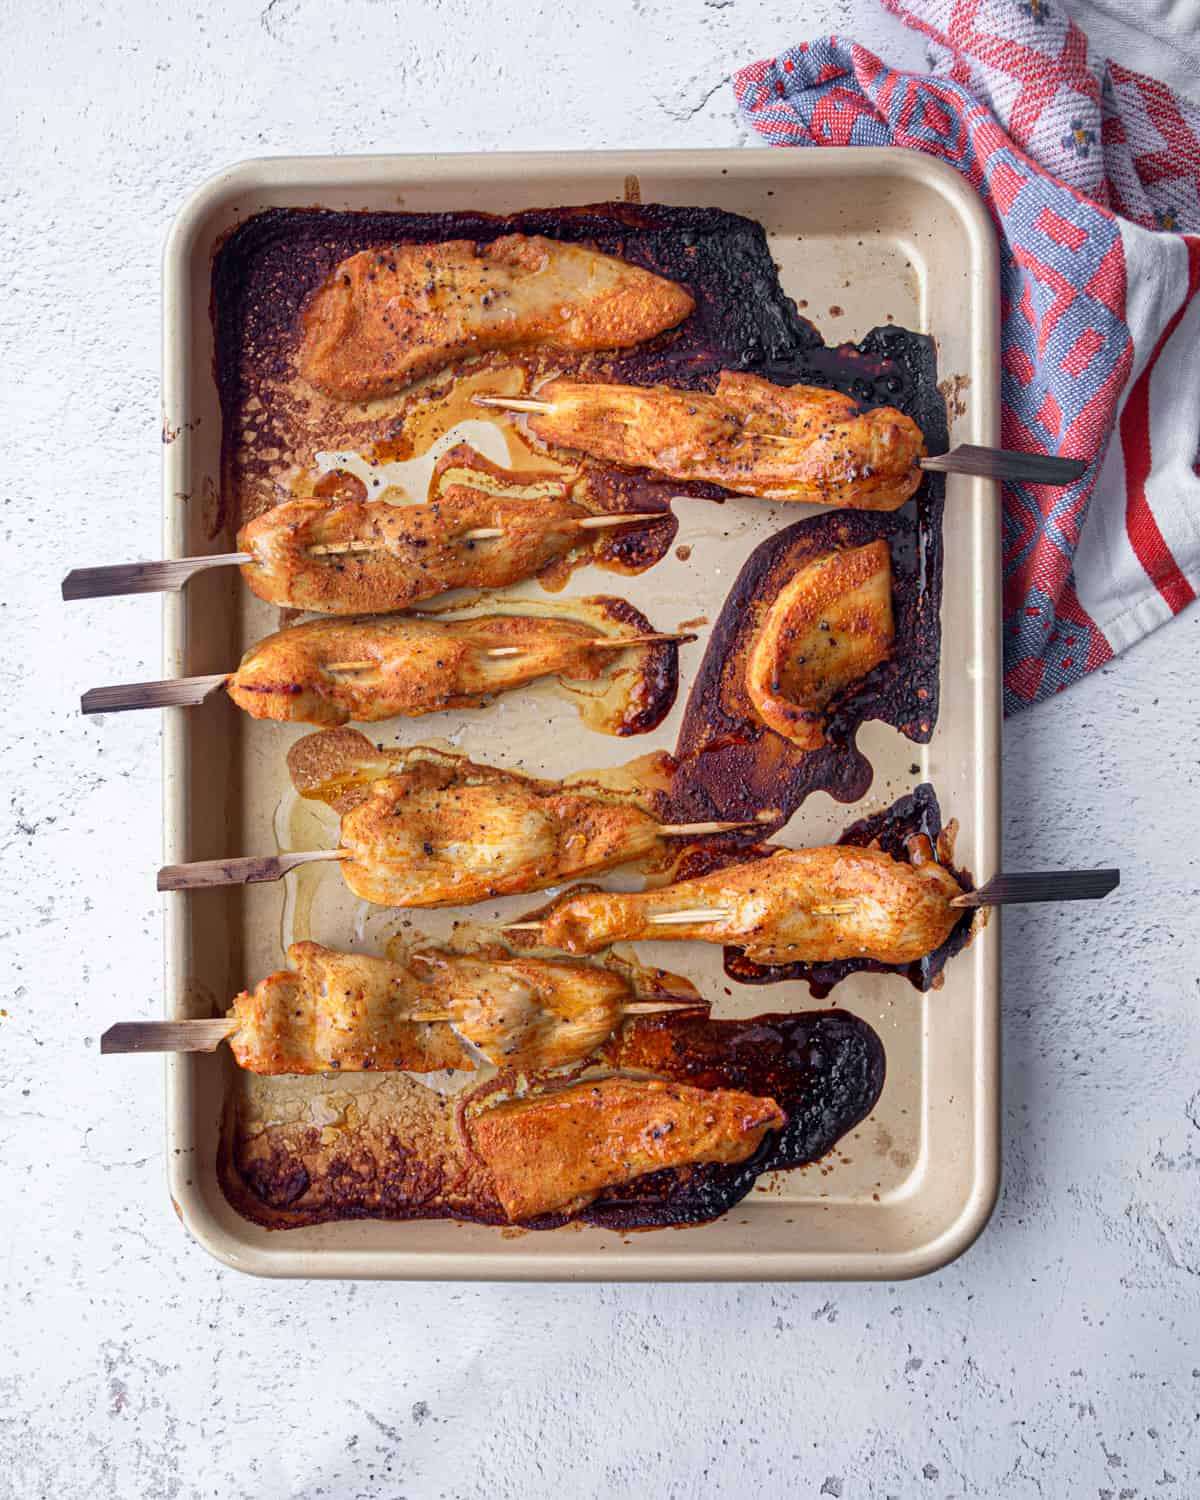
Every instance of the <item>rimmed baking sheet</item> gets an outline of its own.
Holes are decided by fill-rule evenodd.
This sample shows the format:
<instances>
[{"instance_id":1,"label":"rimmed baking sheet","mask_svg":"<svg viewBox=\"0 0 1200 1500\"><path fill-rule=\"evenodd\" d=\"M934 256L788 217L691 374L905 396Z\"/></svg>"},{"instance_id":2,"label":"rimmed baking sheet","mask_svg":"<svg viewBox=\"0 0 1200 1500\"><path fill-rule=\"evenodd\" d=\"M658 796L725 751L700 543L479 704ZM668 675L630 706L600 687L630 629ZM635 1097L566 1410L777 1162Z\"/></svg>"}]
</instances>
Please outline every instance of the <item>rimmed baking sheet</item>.
<instances>
[{"instance_id":1,"label":"rimmed baking sheet","mask_svg":"<svg viewBox=\"0 0 1200 1500\"><path fill-rule=\"evenodd\" d=\"M849 150L822 152L699 152L294 159L245 163L204 186L181 212L166 250L164 403L166 556L213 551L220 476L220 432L209 308L212 251L225 233L256 212L273 206L509 212L528 207L604 202L637 191L644 202L723 207L764 224L785 288L830 342L855 339L889 322L934 335L952 442L996 442L996 256L987 215L955 173L913 153ZM755 1279L906 1276L929 1271L962 1251L987 1220L998 1182L998 923L995 919L948 969L945 987L923 998L896 976L850 975L830 999L873 1025L887 1048L888 1078L877 1109L822 1162L766 1180L722 1220L694 1228L622 1236L594 1228L519 1234L443 1221L346 1222L276 1233L257 1228L228 1206L215 1176L218 1129L229 1088L247 1086L222 1054L168 1060L168 1138L172 1196L188 1229L225 1263L264 1275L452 1278ZM999 866L998 494L988 482L951 477L947 489L940 719L930 744L918 747L881 723L866 724L858 740L876 769L867 797L850 807L812 795L782 837L789 844L817 843L928 779L960 827L959 860L982 877ZM374 950L406 920L437 938L455 914L364 911L328 869L297 882L167 897L167 1013L209 1016L243 986L281 964L281 941L297 935ZM297 811L287 790L282 752L303 729L249 723L221 698L201 709L168 711L165 739L167 861L272 850L314 815ZM614 764L674 742L703 641L682 656L682 690L673 714L654 734L630 741L589 733L550 686L502 699L483 714L438 714L399 729L402 744L442 738L479 757L547 776ZM619 592L664 629L702 614L713 620L746 555L770 533L797 518L797 508L735 501L680 510L679 551L637 578L583 569L566 593ZM279 620L227 572L202 575L166 604L165 676L220 671ZM815 1006L805 986L791 983L760 989L730 984L715 949L655 944L640 953L692 979L723 1016ZM329 1109L330 1084L289 1080L295 1108L307 1092ZM337 1082L346 1094L388 1085L373 1077ZM535 582L508 592L547 599Z\"/></svg>"}]
</instances>

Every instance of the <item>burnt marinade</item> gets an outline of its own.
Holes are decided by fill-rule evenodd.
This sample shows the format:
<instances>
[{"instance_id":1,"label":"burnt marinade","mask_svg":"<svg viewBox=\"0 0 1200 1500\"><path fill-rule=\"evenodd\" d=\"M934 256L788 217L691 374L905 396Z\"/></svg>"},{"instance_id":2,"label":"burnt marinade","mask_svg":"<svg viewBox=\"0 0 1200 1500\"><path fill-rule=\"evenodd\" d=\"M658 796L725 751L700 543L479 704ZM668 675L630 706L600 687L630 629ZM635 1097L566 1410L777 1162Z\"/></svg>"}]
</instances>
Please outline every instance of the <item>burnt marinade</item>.
<instances>
[{"instance_id":1,"label":"burnt marinade","mask_svg":"<svg viewBox=\"0 0 1200 1500\"><path fill-rule=\"evenodd\" d=\"M621 1064L649 1068L658 1074L701 1087L727 1087L775 1098L789 1116L782 1131L769 1133L754 1156L738 1164L709 1163L648 1174L622 1188L611 1191L576 1216L591 1224L612 1229L648 1228L701 1222L723 1215L749 1192L760 1173L798 1167L822 1157L875 1107L885 1079L885 1056L881 1040L867 1023L846 1012L828 1010L800 1013L765 1014L746 1020L679 1019L666 1026L638 1026L617 1044Z\"/></svg>"},{"instance_id":2,"label":"burnt marinade","mask_svg":"<svg viewBox=\"0 0 1200 1500\"><path fill-rule=\"evenodd\" d=\"M922 520L920 502L891 514L834 510L800 521L768 538L748 557L720 613L690 693L675 752L677 763L670 808L674 821L752 817L766 808L778 810L772 826L783 826L809 794L822 789L841 802L861 800L873 780L873 769L854 741L859 726L868 719L884 719L916 743L928 742L937 719L939 683L941 566L940 531ZM895 643L889 658L843 692L826 713L824 746L803 750L763 723L746 689L746 670L758 625L759 603L772 600L796 571L823 554L858 547L881 538L888 540L892 560Z\"/></svg>"}]
</instances>

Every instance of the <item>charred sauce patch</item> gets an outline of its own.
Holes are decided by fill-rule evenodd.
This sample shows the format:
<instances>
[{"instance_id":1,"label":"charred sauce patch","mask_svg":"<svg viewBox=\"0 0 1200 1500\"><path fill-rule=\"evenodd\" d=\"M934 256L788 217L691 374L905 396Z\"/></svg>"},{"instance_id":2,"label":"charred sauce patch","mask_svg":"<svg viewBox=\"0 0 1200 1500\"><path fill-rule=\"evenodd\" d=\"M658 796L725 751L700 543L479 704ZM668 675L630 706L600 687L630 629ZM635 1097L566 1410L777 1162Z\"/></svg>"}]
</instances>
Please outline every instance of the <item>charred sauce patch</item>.
<instances>
[{"instance_id":1,"label":"charred sauce patch","mask_svg":"<svg viewBox=\"0 0 1200 1500\"><path fill-rule=\"evenodd\" d=\"M747 1195L759 1174L801 1166L822 1156L875 1107L885 1079L885 1056L881 1041L868 1024L844 1011L818 1011L794 1014L766 1014L745 1021L679 1018L666 1024L645 1021L631 1027L609 1048L612 1061L705 1088L733 1088L775 1099L789 1116L783 1130L768 1135L754 1156L738 1164L703 1164L648 1174L598 1200L577 1216L589 1224L616 1230L699 1223L721 1216Z\"/></svg>"},{"instance_id":2,"label":"charred sauce patch","mask_svg":"<svg viewBox=\"0 0 1200 1500\"><path fill-rule=\"evenodd\" d=\"M637 664L636 677L627 684L627 691L619 713L612 716L610 732L622 737L642 734L655 729L669 713L677 698L679 645L675 642L660 642L635 648ZM655 628L643 614L627 601L615 596L596 596L590 601L604 616L625 629L612 634L652 634ZM619 665L610 670L610 677L623 670Z\"/></svg>"},{"instance_id":3,"label":"charred sauce patch","mask_svg":"<svg viewBox=\"0 0 1200 1500\"><path fill-rule=\"evenodd\" d=\"M746 561L715 625L689 698L675 753L678 763L671 812L678 820L751 817L764 808L778 808L778 827L788 820L809 794L822 789L843 803L864 797L873 779L873 768L854 743L857 729L867 719L883 719L917 743L930 740L938 712L941 584L940 504L927 495L896 513L832 511L797 522L764 541ZM895 643L891 656L839 697L826 713L825 744L817 750L800 749L761 721L746 688L747 661L760 623L779 591L799 568L821 555L863 545L879 538L888 540L892 560Z\"/></svg>"}]
</instances>

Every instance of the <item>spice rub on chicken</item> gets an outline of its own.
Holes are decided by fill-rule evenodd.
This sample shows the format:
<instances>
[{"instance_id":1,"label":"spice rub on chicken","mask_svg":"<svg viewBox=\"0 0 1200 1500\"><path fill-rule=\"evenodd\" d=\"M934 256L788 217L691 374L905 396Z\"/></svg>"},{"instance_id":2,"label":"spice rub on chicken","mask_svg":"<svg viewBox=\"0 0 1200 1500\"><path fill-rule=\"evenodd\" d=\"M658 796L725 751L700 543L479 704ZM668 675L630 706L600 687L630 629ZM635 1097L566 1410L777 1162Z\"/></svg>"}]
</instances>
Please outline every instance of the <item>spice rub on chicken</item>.
<instances>
[{"instance_id":1,"label":"spice rub on chicken","mask_svg":"<svg viewBox=\"0 0 1200 1500\"><path fill-rule=\"evenodd\" d=\"M565 897L542 920L540 942L574 954L593 953L620 940L697 941L736 946L753 962L766 965L867 958L886 964L906 964L939 948L963 914L950 901L964 893L952 874L933 859L912 865L877 848L836 845L799 850L782 850L764 858L640 894L594 892Z\"/></svg>"},{"instance_id":2,"label":"spice rub on chicken","mask_svg":"<svg viewBox=\"0 0 1200 1500\"><path fill-rule=\"evenodd\" d=\"M780 387L750 374L722 371L714 394L669 388L581 383L567 379L554 379L535 390L534 399L551 405L551 411L532 411L527 419L530 431L543 442L616 464L655 471L677 480L711 482L735 493L779 501L799 501L871 510L895 510L914 493L922 479L920 460L926 453L923 435L911 418L893 407L862 410L852 398L831 390L805 386Z\"/></svg>"},{"instance_id":3,"label":"spice rub on chicken","mask_svg":"<svg viewBox=\"0 0 1200 1500\"><path fill-rule=\"evenodd\" d=\"M825 742L824 713L833 698L889 657L894 639L890 548L882 538L864 546L827 553L802 566L779 592L767 611L751 647L746 667L746 689L752 705L765 724L801 749L816 750Z\"/></svg>"},{"instance_id":4,"label":"spice rub on chicken","mask_svg":"<svg viewBox=\"0 0 1200 1500\"><path fill-rule=\"evenodd\" d=\"M664 990L640 990L632 979L614 969L567 960L537 959L500 951L465 954L430 949L409 954L405 961L337 951L309 941L293 944L286 953L290 969L277 971L236 997L227 1017L237 1024L229 1043L238 1066L261 1075L400 1070L415 1072L476 1068L476 1052L495 1066L542 1070L577 1064L592 1055L622 1026L626 1016L681 1009L704 1012L703 1001L685 993L666 1000ZM678 991L691 990L684 980L676 980Z\"/></svg>"},{"instance_id":5,"label":"spice rub on chicken","mask_svg":"<svg viewBox=\"0 0 1200 1500\"><path fill-rule=\"evenodd\" d=\"M402 505L383 500L331 503L316 498L287 501L253 520L239 533L238 548L252 557L240 570L252 593L274 605L339 616L396 611L456 589L498 589L531 577L579 545L586 534L579 528L590 512L566 499L564 489L531 497L498 495L464 484L452 484L433 503Z\"/></svg>"},{"instance_id":6,"label":"spice rub on chicken","mask_svg":"<svg viewBox=\"0 0 1200 1500\"><path fill-rule=\"evenodd\" d=\"M782 1128L788 1118L775 1100L732 1089L704 1089L662 1080L609 1077L494 1105L471 1117L469 1128L474 1149L490 1170L496 1193L510 1221L519 1222L546 1214L575 1212L597 1198L604 1189L625 1184L648 1172L694 1163L743 1161L755 1152L769 1130Z\"/></svg>"},{"instance_id":7,"label":"spice rub on chicken","mask_svg":"<svg viewBox=\"0 0 1200 1500\"><path fill-rule=\"evenodd\" d=\"M564 354L633 347L677 325L693 311L693 299L684 288L637 266L587 248L542 237L510 234L483 245L467 239L431 244L399 244L362 251L341 262L312 297L305 311L298 369L307 381L342 401L362 401L396 393L419 378L472 354L540 348Z\"/></svg>"},{"instance_id":8,"label":"spice rub on chicken","mask_svg":"<svg viewBox=\"0 0 1200 1500\"><path fill-rule=\"evenodd\" d=\"M635 794L612 791L592 782L544 780L471 761L467 757L420 746L379 752L354 731L336 731L331 735L308 736L292 747L287 760L297 791L333 805L342 815L341 844L350 854L338 863L348 887L362 899L393 908L468 905L497 896L533 891L659 853L666 848L664 827Z\"/></svg>"},{"instance_id":9,"label":"spice rub on chicken","mask_svg":"<svg viewBox=\"0 0 1200 1500\"><path fill-rule=\"evenodd\" d=\"M575 601L581 613L601 617L611 601L633 621L610 620L603 631L586 618L505 613L449 619L418 614L324 619L286 629L264 639L248 651L225 685L232 700L254 718L325 725L378 721L400 715L413 717L445 710L481 707L493 697L549 676L589 683L620 673L611 706L599 700L583 709L591 727L622 735L652 729L670 709L677 687L676 640L637 628L649 623L620 602L599 598Z\"/></svg>"}]
</instances>

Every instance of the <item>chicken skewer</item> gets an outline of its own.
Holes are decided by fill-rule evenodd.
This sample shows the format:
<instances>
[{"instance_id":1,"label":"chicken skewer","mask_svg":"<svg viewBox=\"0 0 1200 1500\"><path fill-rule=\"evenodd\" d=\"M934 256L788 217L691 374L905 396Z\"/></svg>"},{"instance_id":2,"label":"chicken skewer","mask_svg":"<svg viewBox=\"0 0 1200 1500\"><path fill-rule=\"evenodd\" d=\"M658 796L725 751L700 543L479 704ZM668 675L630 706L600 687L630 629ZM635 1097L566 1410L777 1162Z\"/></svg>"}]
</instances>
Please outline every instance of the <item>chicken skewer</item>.
<instances>
[{"instance_id":1,"label":"chicken skewer","mask_svg":"<svg viewBox=\"0 0 1200 1500\"><path fill-rule=\"evenodd\" d=\"M914 493L925 469L1054 484L1074 483L1088 467L1081 461L963 445L949 453L930 458L921 431L910 417L890 406L864 410L850 397L818 387L781 387L751 375L723 370L714 394L658 386L646 387L579 383L566 379L551 380L532 398L475 396L476 405L526 414L530 431L543 442L630 467L647 469L678 479L716 483L734 493L780 501L797 501L873 510L895 510Z\"/></svg>"},{"instance_id":2,"label":"chicken skewer","mask_svg":"<svg viewBox=\"0 0 1200 1500\"><path fill-rule=\"evenodd\" d=\"M1004 877L979 891L965 892L953 875L933 859L914 854L914 863L898 860L878 848L838 845L799 850L783 850L762 859L640 894L589 892L562 900L542 921L508 924L506 930L538 931L544 944L575 954L594 953L620 940L697 941L736 946L752 961L766 966L868 958L886 964L906 964L932 953L945 942L966 907L1019 901L1094 898L1112 889L1119 878L1117 871L1077 872L1056 876ZM1022 879L1042 884L1021 888Z\"/></svg>"},{"instance_id":3,"label":"chicken skewer","mask_svg":"<svg viewBox=\"0 0 1200 1500\"><path fill-rule=\"evenodd\" d=\"M190 578L213 567L239 566L250 589L259 597L278 606L336 615L398 610L461 587L500 588L528 578L596 532L668 519L668 512L592 515L558 495L542 499L496 497L465 486L453 486L437 504L406 506L380 501L332 506L317 500L288 501L259 517L239 533L239 551L209 556L75 569L62 581L62 598L69 600L182 589Z\"/></svg>"},{"instance_id":4,"label":"chicken skewer","mask_svg":"<svg viewBox=\"0 0 1200 1500\"><path fill-rule=\"evenodd\" d=\"M369 768L340 770L325 787L300 791L336 804L342 814L340 848L244 859L217 860L165 867L158 875L159 890L176 890L274 880L309 859L337 861L349 890L361 899L388 907L464 906L496 897L533 891L665 852L664 840L704 837L753 825L737 821L664 824L633 797L589 784L541 780L415 746ZM314 736L292 748L293 759L315 741L314 758L319 757L322 736Z\"/></svg>"},{"instance_id":5,"label":"chicken skewer","mask_svg":"<svg viewBox=\"0 0 1200 1500\"><path fill-rule=\"evenodd\" d=\"M96 688L84 693L81 704L84 714L200 704L223 687L235 703L254 718L325 725L377 721L400 715L412 717L447 709L478 707L493 696L550 675L588 682L602 676L618 652L696 639L693 634L660 632L597 635L595 625L569 619L500 614L448 621L418 614L346 620L326 618L279 632L251 647L234 673Z\"/></svg>"},{"instance_id":6,"label":"chicken skewer","mask_svg":"<svg viewBox=\"0 0 1200 1500\"><path fill-rule=\"evenodd\" d=\"M465 955L434 950L412 953L407 963L332 950L309 941L288 948L289 969L270 974L251 991L239 993L225 1017L182 1021L117 1023L101 1036L101 1052L212 1051L227 1040L239 1067L260 1074L308 1074L334 1071L475 1069L479 1055L494 1066L539 1069L567 1066L589 1058L630 1017L706 1008L697 996L645 999L634 983L613 969L578 962L535 959L505 954Z\"/></svg>"}]
</instances>

